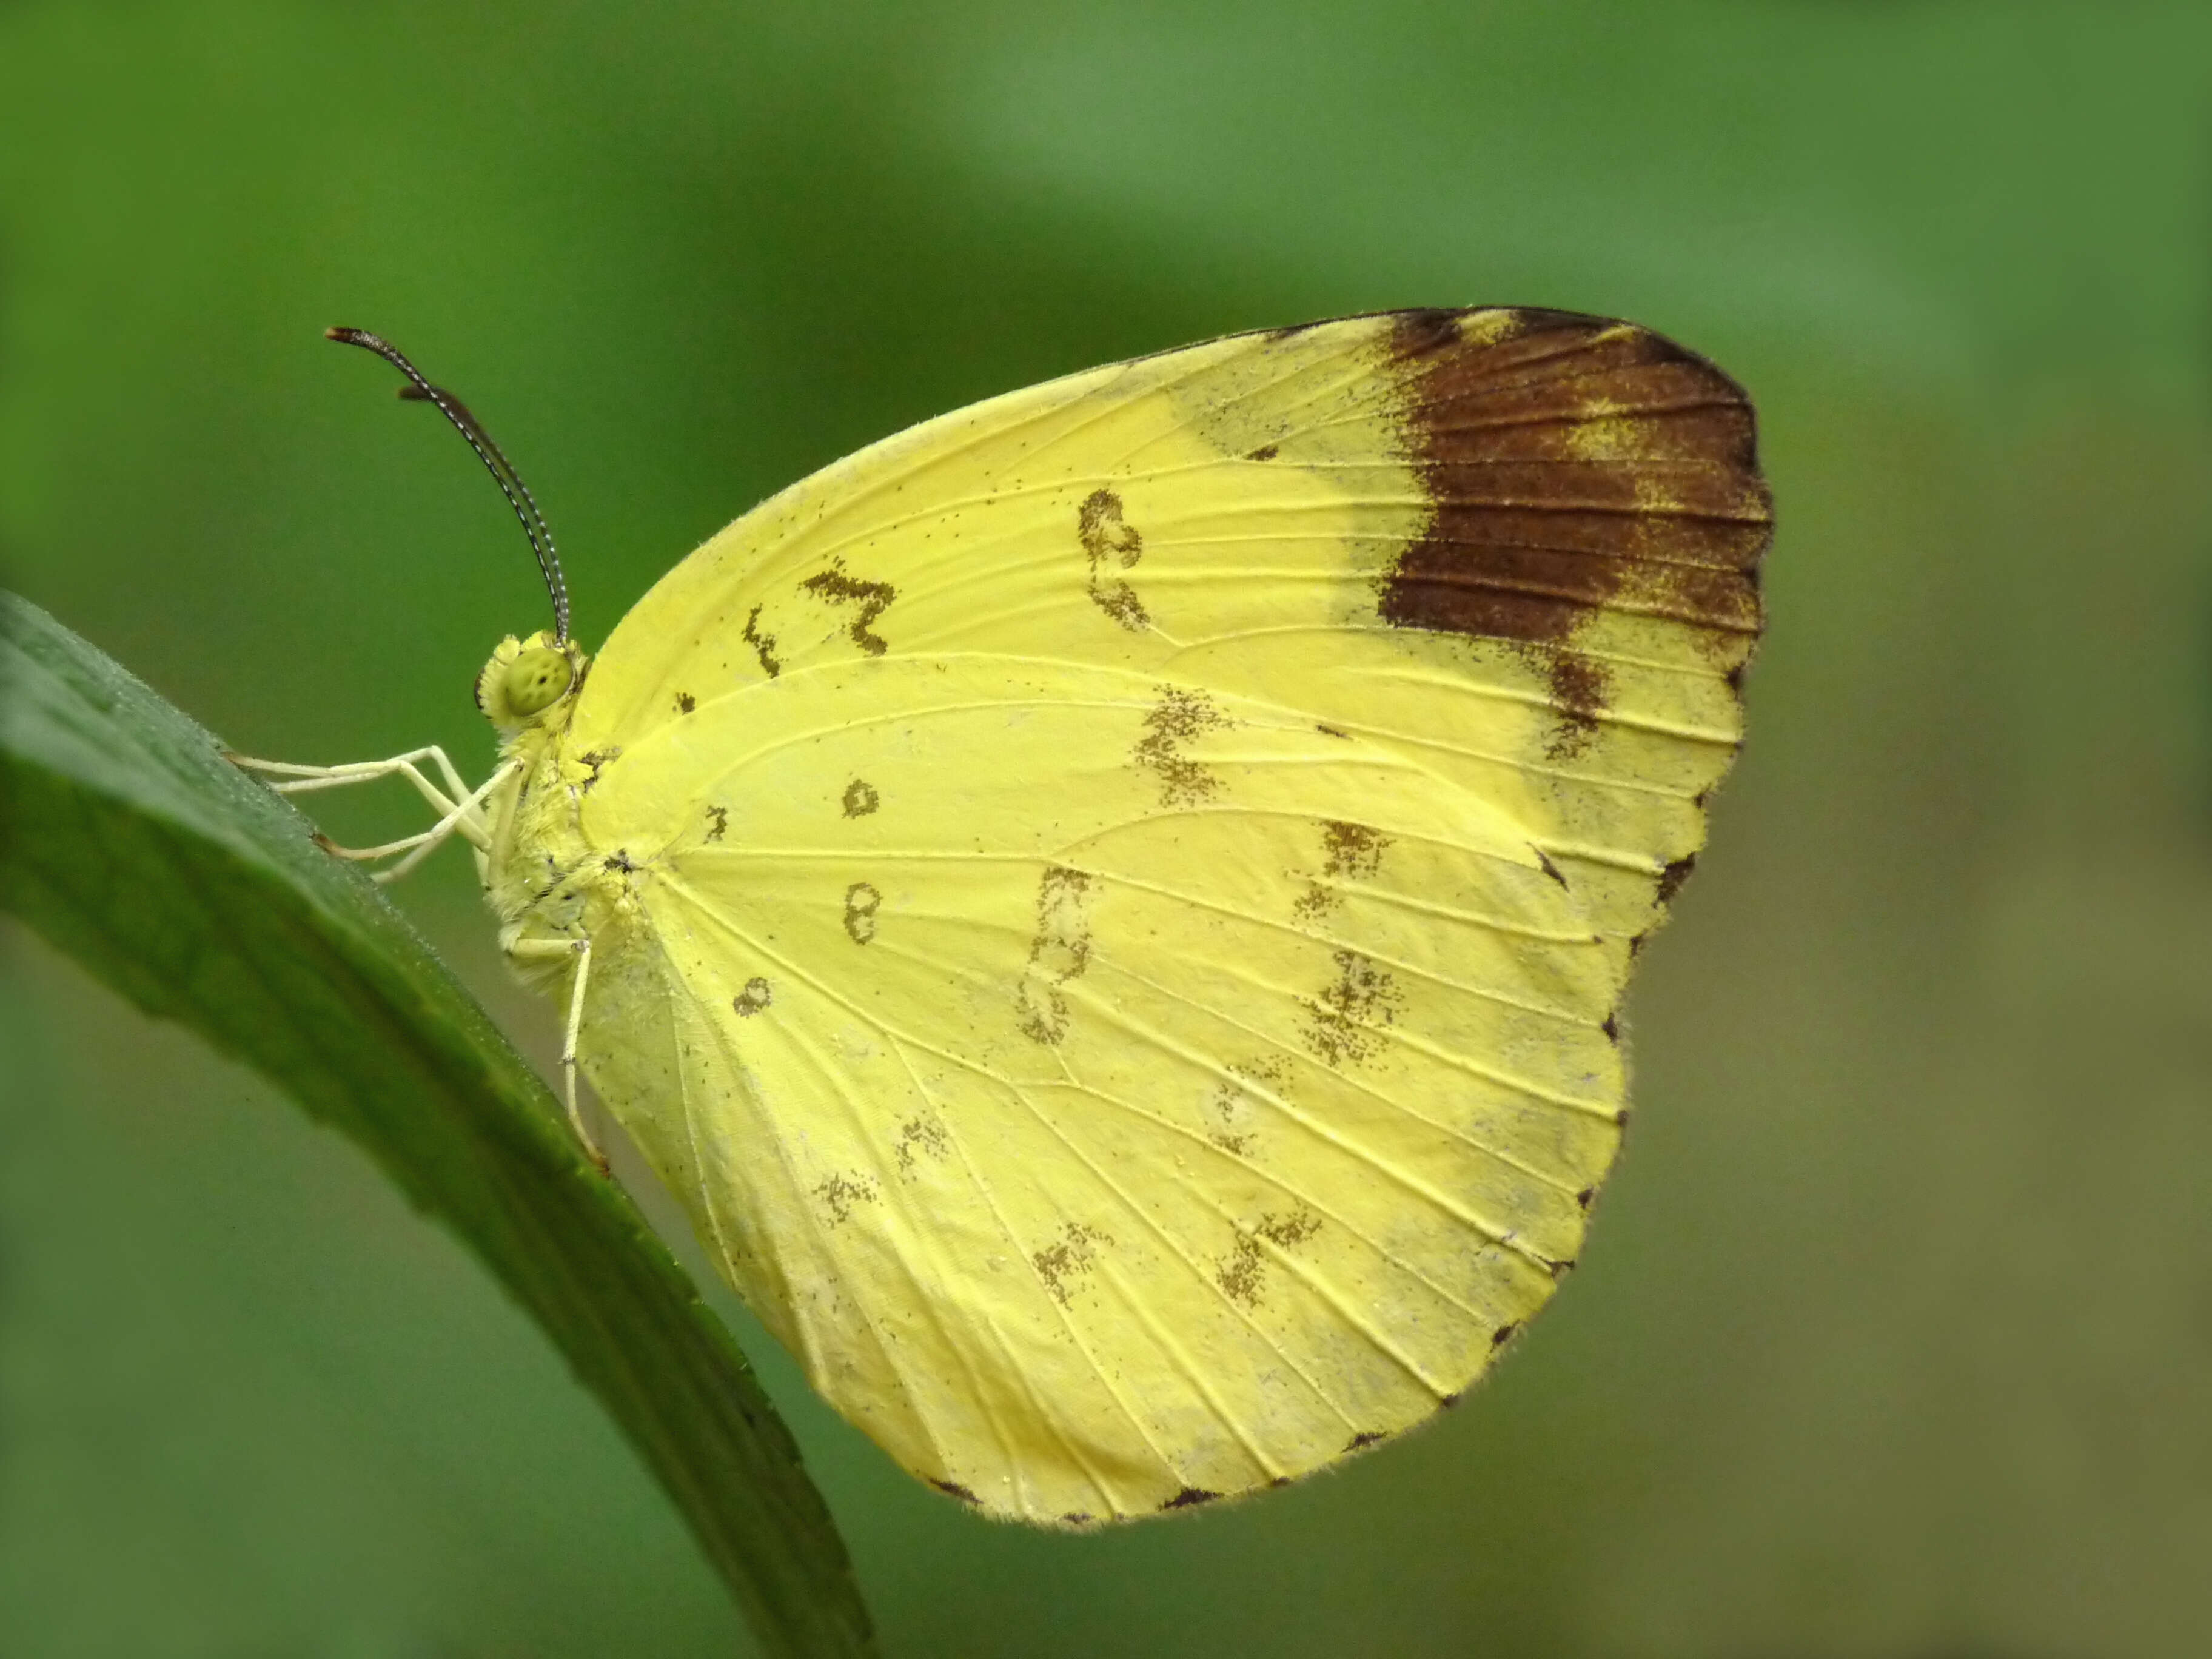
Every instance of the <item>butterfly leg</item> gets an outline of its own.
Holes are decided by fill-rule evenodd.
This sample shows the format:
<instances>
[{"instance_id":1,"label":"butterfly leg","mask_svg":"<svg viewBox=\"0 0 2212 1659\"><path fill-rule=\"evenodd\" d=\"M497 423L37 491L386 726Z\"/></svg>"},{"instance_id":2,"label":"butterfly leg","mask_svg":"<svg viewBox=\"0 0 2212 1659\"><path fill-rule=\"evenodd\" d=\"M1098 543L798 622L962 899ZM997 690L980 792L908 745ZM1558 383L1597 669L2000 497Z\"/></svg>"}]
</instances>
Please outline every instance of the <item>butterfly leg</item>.
<instances>
[{"instance_id":1,"label":"butterfly leg","mask_svg":"<svg viewBox=\"0 0 2212 1659\"><path fill-rule=\"evenodd\" d=\"M484 801L520 768L510 762L495 769L481 787L461 800L432 829L374 850L341 853L343 857L370 859L404 851L407 854L391 867L374 872L373 878L380 883L394 881L404 876L452 835L459 834L477 853L480 872L491 842L483 811Z\"/></svg>"},{"instance_id":2,"label":"butterfly leg","mask_svg":"<svg viewBox=\"0 0 2212 1659\"><path fill-rule=\"evenodd\" d=\"M283 793L306 793L394 775L405 775L432 805L442 811L448 811L469 791L441 746L430 745L383 760L321 766L266 761L231 752L226 757L242 769L284 777L289 781L270 784L271 789ZM433 787L417 769L417 763L427 761L436 766L451 797Z\"/></svg>"},{"instance_id":3,"label":"butterfly leg","mask_svg":"<svg viewBox=\"0 0 2212 1659\"><path fill-rule=\"evenodd\" d=\"M586 1152L603 1176L611 1174L609 1161L591 1134L581 1116L577 1098L578 1048L591 956L588 939L576 944L578 961L561 1054L566 1105L571 1126Z\"/></svg>"},{"instance_id":4,"label":"butterfly leg","mask_svg":"<svg viewBox=\"0 0 2212 1659\"><path fill-rule=\"evenodd\" d=\"M405 778L442 817L429 830L371 848L348 848L324 843L335 856L367 862L404 854L398 864L374 874L380 883L403 877L452 835L459 834L482 857L489 848L489 834L483 809L486 799L513 774L514 763L502 765L477 791L469 791L441 748L433 745L384 760L324 767L273 762L233 754L228 757L241 769L283 779L268 786L277 793L296 794L396 776ZM436 768L446 787L442 790L429 781L417 764L426 761Z\"/></svg>"},{"instance_id":5,"label":"butterfly leg","mask_svg":"<svg viewBox=\"0 0 2212 1659\"><path fill-rule=\"evenodd\" d=\"M563 1080L565 1105L571 1127L586 1152L603 1175L611 1174L610 1162L585 1124L578 1098L578 1049L592 951L588 938L570 941L544 939L518 941L507 947L512 956L548 957L574 954L576 965L560 1058Z\"/></svg>"}]
</instances>

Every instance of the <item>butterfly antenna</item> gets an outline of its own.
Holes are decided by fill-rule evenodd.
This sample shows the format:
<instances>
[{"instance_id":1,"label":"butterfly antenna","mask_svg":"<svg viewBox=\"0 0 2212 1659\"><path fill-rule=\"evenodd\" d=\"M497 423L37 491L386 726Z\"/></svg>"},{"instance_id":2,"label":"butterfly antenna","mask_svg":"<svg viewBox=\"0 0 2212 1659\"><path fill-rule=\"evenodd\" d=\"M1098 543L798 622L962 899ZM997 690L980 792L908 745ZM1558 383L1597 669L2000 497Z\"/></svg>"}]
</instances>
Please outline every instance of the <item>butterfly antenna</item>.
<instances>
[{"instance_id":1,"label":"butterfly antenna","mask_svg":"<svg viewBox=\"0 0 2212 1659\"><path fill-rule=\"evenodd\" d=\"M409 383L398 391L402 399L431 402L465 438L498 484L528 538L552 600L557 641L565 643L568 638L569 607L567 589L550 530L530 491L508 459L459 398L428 381L401 351L381 337L364 330L341 326L325 330L325 338L371 350L404 374Z\"/></svg>"}]
</instances>

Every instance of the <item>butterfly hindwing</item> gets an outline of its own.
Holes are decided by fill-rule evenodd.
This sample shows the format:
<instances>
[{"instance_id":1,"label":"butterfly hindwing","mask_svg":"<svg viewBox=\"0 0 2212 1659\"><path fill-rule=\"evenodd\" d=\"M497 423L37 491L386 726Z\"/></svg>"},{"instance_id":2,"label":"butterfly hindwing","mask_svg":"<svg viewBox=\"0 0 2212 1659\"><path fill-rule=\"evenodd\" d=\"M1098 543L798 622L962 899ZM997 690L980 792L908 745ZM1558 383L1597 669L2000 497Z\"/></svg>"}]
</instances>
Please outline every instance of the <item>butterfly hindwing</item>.
<instances>
[{"instance_id":1,"label":"butterfly hindwing","mask_svg":"<svg viewBox=\"0 0 2212 1659\"><path fill-rule=\"evenodd\" d=\"M1210 343L1030 389L928 423L836 465L744 517L669 574L592 666L567 742L586 839L626 884L621 935L596 939L585 1063L733 1279L831 1400L915 1471L994 1511L1048 1522L1139 1514L1286 1479L1424 1419L1468 1386L1573 1261L1625 1103L1616 1011L1631 953L1703 840L1703 801L1734 754L1767 514L1742 394L1709 365L1632 326L1547 313L1388 314Z\"/></svg>"}]
</instances>

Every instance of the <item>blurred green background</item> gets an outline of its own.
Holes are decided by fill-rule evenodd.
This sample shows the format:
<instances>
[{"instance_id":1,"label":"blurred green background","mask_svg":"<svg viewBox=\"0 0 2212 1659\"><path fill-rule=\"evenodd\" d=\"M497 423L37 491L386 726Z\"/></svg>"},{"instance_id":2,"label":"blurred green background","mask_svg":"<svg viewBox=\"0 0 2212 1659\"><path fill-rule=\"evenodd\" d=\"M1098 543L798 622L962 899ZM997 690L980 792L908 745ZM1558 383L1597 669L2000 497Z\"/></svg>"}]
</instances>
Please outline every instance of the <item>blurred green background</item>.
<instances>
[{"instance_id":1,"label":"blurred green background","mask_svg":"<svg viewBox=\"0 0 2212 1659\"><path fill-rule=\"evenodd\" d=\"M1030 4L15 4L0 5L0 574L245 750L301 760L363 758L435 739L476 771L491 753L468 690L490 642L544 620L524 544L472 459L377 365L317 339L335 321L386 331L471 402L531 478L562 538L588 645L678 556L762 495L869 439L986 393L1225 331L1395 305L1521 301L1632 316L1714 356L1755 392L1781 518L1748 752L1718 805L1712 849L1632 999L1638 1118L1581 1270L1491 1385L1430 1432L1262 1502L1084 1540L995 1529L918 1488L813 1401L755 1328L739 1322L846 1530L891 1655L1879 1656L2045 1659L2195 1651L2212 1614L2212 12L2200 5L1402 3ZM0 937L0 1652L13 1656L689 1656L749 1651L745 1633L669 1508L554 1355L471 1261L256 1078L133 1014L19 928ZM441 855L401 898L534 1054L550 1054L555 1015L507 986L462 856ZM344 835L416 823L398 797L331 805Z\"/></svg>"}]
</instances>

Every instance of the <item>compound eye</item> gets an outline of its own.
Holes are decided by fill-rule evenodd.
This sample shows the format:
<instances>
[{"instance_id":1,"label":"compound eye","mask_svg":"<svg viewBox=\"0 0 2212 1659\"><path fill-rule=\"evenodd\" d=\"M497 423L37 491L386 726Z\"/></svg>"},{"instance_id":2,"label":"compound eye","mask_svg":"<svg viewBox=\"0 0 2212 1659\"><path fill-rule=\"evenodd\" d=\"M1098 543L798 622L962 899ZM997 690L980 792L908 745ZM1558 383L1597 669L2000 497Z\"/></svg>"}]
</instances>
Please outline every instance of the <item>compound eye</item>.
<instances>
[{"instance_id":1,"label":"compound eye","mask_svg":"<svg viewBox=\"0 0 2212 1659\"><path fill-rule=\"evenodd\" d=\"M510 711L518 717L530 717L555 703L568 689L574 673L571 662L563 653L542 647L524 651L505 672L504 695Z\"/></svg>"}]
</instances>

